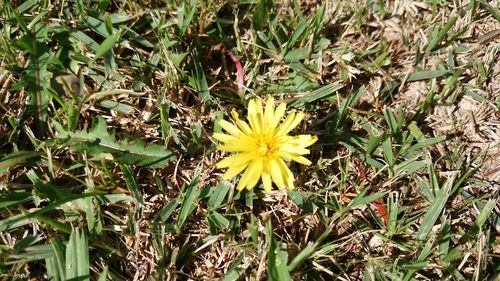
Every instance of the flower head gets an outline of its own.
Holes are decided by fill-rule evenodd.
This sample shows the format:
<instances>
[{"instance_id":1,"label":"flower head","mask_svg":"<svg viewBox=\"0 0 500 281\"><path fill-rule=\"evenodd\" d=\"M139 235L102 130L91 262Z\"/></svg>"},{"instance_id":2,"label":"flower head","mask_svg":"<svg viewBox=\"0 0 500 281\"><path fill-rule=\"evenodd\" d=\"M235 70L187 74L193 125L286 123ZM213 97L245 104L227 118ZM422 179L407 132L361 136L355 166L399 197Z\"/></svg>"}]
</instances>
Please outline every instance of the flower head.
<instances>
[{"instance_id":1,"label":"flower head","mask_svg":"<svg viewBox=\"0 0 500 281\"><path fill-rule=\"evenodd\" d=\"M272 181L280 189L294 189L294 176L285 163L291 160L308 166L312 162L303 156L309 154L310 150L305 148L317 141L317 136L305 135L291 136L287 134L298 125L304 117L304 112L290 113L281 124L280 122L286 110L286 104L282 103L275 109L273 97L268 97L264 110L260 99L253 99L248 102L248 123L240 119L237 112L233 109L231 113L234 124L225 120L220 120L219 124L227 133L214 133L213 137L223 143L216 148L220 150L235 153L217 163L216 168L228 168L222 177L226 181L244 171L242 176L237 186L238 190L246 189L251 190L261 179L266 193L272 189Z\"/></svg>"}]
</instances>

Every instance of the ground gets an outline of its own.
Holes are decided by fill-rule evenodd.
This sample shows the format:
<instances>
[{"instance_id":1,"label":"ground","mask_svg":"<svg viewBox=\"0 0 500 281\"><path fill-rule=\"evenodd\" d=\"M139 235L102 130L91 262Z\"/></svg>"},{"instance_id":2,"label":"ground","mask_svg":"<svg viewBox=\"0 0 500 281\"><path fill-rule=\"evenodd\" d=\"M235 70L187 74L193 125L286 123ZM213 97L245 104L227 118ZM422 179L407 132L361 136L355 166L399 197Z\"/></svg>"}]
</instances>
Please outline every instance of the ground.
<instances>
[{"instance_id":1,"label":"ground","mask_svg":"<svg viewBox=\"0 0 500 281\"><path fill-rule=\"evenodd\" d=\"M497 280L499 268L500 106L500 3L496 1L279 1L127 1L3 1L0 5L0 113L0 280L438 280ZM291 134L309 134L319 136L308 156L313 165L288 164L296 179L296 189L265 192L260 184L252 190L235 190L239 177L224 182L216 163L230 154L219 151L212 133L221 131L218 120L229 120L232 108L245 117L249 99L265 100L269 95L288 105L287 113L304 111L306 118Z\"/></svg>"}]
</instances>

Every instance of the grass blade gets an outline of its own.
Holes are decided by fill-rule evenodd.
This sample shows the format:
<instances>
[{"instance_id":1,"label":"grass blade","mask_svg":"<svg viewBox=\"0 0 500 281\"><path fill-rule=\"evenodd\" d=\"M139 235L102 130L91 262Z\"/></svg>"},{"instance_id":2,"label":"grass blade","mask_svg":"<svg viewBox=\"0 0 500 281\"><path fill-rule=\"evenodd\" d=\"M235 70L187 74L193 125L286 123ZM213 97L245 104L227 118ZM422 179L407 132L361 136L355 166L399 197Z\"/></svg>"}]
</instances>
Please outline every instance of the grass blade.
<instances>
[{"instance_id":1,"label":"grass blade","mask_svg":"<svg viewBox=\"0 0 500 281\"><path fill-rule=\"evenodd\" d=\"M289 273L287 265L288 259L288 252L282 246L278 244L272 230L271 222L269 220L266 226L266 234L269 245L268 256L268 276L269 280L274 281L290 281L292 280Z\"/></svg>"},{"instance_id":2,"label":"grass blade","mask_svg":"<svg viewBox=\"0 0 500 281\"><path fill-rule=\"evenodd\" d=\"M199 59L199 57L198 53L195 49L192 54L192 56L194 63L195 69L194 84L199 97L202 102L207 102L210 98L210 94L208 85L203 68Z\"/></svg>"},{"instance_id":3,"label":"grass blade","mask_svg":"<svg viewBox=\"0 0 500 281\"><path fill-rule=\"evenodd\" d=\"M448 179L445 183L443 187L438 191L435 197L422 222L420 225L419 229L415 236L416 240L425 240L432 230L432 229L440 215L447 201L450 194L451 189L453 185L453 179Z\"/></svg>"},{"instance_id":4,"label":"grass blade","mask_svg":"<svg viewBox=\"0 0 500 281\"><path fill-rule=\"evenodd\" d=\"M5 172L8 169L17 165L23 164L27 163L31 165L32 164L39 160L42 154L41 152L35 151L18 151L10 154L4 157L4 158L0 160L0 174Z\"/></svg>"},{"instance_id":5,"label":"grass blade","mask_svg":"<svg viewBox=\"0 0 500 281\"><path fill-rule=\"evenodd\" d=\"M343 84L333 83L332 84L326 85L307 94L290 104L290 107L295 107L293 108L301 107L307 104L323 99L332 95L343 87Z\"/></svg>"},{"instance_id":6,"label":"grass blade","mask_svg":"<svg viewBox=\"0 0 500 281\"><path fill-rule=\"evenodd\" d=\"M438 46L444 39L444 38L448 32L455 24L458 18L459 17L454 16L454 17L449 18L448 22L445 25L436 35L437 36L432 37L428 46L428 50L431 51L435 50Z\"/></svg>"},{"instance_id":7,"label":"grass blade","mask_svg":"<svg viewBox=\"0 0 500 281\"><path fill-rule=\"evenodd\" d=\"M110 51L117 41L120 39L121 35L121 30L119 30L119 31L108 37L103 41L97 50L95 55L94 60L96 60L100 58L109 51Z\"/></svg>"},{"instance_id":8,"label":"grass blade","mask_svg":"<svg viewBox=\"0 0 500 281\"><path fill-rule=\"evenodd\" d=\"M183 196L183 198L176 224L178 234L181 230L183 225L186 221L188 217L193 211L195 209L197 200L200 193L200 189L198 187L199 177L197 177L187 186L186 191Z\"/></svg>"},{"instance_id":9,"label":"grass blade","mask_svg":"<svg viewBox=\"0 0 500 281\"><path fill-rule=\"evenodd\" d=\"M88 242L86 233L78 228L74 228L70 236L69 242L66 249L66 267L65 265L66 280L74 279L75 280L90 281L89 254Z\"/></svg>"}]
</instances>

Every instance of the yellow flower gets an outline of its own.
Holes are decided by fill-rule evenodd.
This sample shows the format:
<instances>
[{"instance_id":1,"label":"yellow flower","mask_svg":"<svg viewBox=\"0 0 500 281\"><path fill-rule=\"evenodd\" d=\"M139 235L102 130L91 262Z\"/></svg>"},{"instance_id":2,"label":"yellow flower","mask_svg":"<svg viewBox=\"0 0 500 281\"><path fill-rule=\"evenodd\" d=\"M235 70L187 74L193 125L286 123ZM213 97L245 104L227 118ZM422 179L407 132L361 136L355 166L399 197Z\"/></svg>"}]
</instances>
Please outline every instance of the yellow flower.
<instances>
[{"instance_id":1,"label":"yellow flower","mask_svg":"<svg viewBox=\"0 0 500 281\"><path fill-rule=\"evenodd\" d=\"M249 101L248 110L248 123L240 119L237 112L233 109L231 113L235 124L222 119L218 124L229 134L214 133L213 137L224 144L217 146L219 150L236 153L217 163L216 168L228 168L222 178L226 180L231 179L243 171L244 172L236 188L241 191L246 187L250 191L261 179L266 192L271 191L273 181L279 189L289 188L290 190L294 188L294 176L284 161L292 160L305 165L310 165L311 161L302 156L309 154L310 150L305 148L318 141L316 136L307 135L289 136L289 132L299 125L304 116L303 112L292 113L285 118L284 122L279 124L286 110L286 104L282 103L275 109L273 97L268 97L264 110L260 99Z\"/></svg>"}]
</instances>

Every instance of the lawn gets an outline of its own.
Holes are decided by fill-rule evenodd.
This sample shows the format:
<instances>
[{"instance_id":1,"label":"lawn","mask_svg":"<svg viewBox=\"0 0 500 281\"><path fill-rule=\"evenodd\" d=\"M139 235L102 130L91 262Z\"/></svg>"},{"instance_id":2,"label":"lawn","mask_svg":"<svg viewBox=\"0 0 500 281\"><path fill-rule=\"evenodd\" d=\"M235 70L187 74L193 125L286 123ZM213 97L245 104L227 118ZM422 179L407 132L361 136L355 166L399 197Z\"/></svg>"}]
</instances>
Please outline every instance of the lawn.
<instances>
[{"instance_id":1,"label":"lawn","mask_svg":"<svg viewBox=\"0 0 500 281\"><path fill-rule=\"evenodd\" d=\"M0 280L500 280L500 2L483 0L316 1L122 0L36 0L0 2Z\"/></svg>"}]
</instances>

